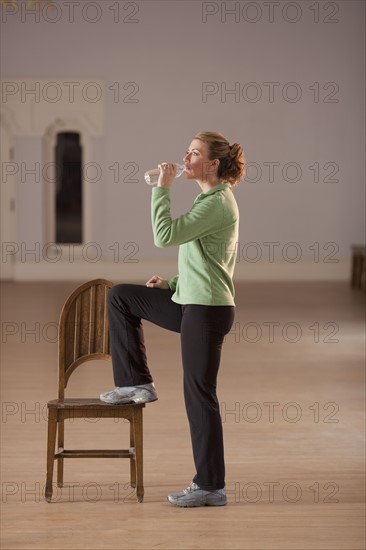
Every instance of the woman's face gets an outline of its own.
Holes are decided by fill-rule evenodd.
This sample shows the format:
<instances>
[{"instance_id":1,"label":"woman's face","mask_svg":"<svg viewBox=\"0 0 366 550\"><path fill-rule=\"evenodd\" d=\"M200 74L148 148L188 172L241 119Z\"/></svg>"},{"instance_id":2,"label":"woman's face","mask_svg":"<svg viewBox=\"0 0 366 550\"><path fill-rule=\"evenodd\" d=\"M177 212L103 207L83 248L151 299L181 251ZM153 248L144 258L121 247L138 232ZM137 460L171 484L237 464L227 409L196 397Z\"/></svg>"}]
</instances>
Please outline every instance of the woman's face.
<instances>
[{"instance_id":1,"label":"woman's face","mask_svg":"<svg viewBox=\"0 0 366 550\"><path fill-rule=\"evenodd\" d=\"M207 181L211 176L216 176L218 164L218 160L210 160L208 157L209 152L208 145L204 142L198 139L194 139L191 143L183 159L186 169L186 179L195 179L201 181Z\"/></svg>"}]
</instances>

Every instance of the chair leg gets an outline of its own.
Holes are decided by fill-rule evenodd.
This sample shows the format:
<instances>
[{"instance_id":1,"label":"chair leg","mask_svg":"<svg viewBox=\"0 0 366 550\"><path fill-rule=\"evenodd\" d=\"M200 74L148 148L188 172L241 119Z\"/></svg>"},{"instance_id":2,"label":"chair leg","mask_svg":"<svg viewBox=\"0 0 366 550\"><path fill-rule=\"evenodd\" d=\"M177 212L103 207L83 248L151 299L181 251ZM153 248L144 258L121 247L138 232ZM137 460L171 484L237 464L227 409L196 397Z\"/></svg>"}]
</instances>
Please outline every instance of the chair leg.
<instances>
[{"instance_id":1,"label":"chair leg","mask_svg":"<svg viewBox=\"0 0 366 550\"><path fill-rule=\"evenodd\" d=\"M57 421L57 413L55 409L50 409L48 419L48 431L47 454L47 473L45 493L45 498L47 502L51 502L53 490L53 473L54 467L55 445L56 441Z\"/></svg>"},{"instance_id":2,"label":"chair leg","mask_svg":"<svg viewBox=\"0 0 366 550\"><path fill-rule=\"evenodd\" d=\"M64 459L60 457L57 461L57 486L59 487L63 487L63 483L64 463ZM58 448L64 448L64 420L59 421L58 430Z\"/></svg>"},{"instance_id":3,"label":"chair leg","mask_svg":"<svg viewBox=\"0 0 366 550\"><path fill-rule=\"evenodd\" d=\"M135 446L136 468L136 494L138 502L142 502L144 497L143 474L143 421L142 410L141 408L134 412L134 423Z\"/></svg>"},{"instance_id":4,"label":"chair leg","mask_svg":"<svg viewBox=\"0 0 366 550\"><path fill-rule=\"evenodd\" d=\"M130 457L130 483L131 487L135 488L136 486L136 453L134 458ZM134 421L130 421L130 446L131 448L135 448L135 442L134 425Z\"/></svg>"}]
</instances>

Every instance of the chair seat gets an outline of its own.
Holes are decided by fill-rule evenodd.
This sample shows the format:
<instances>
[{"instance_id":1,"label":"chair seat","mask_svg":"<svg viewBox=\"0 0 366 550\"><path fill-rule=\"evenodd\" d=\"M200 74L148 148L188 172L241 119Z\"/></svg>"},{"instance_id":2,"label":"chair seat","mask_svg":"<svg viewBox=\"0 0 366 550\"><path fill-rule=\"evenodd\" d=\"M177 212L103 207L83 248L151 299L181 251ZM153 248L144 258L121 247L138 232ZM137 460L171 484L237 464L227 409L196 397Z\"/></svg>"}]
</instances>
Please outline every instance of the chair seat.
<instances>
[{"instance_id":1,"label":"chair seat","mask_svg":"<svg viewBox=\"0 0 366 550\"><path fill-rule=\"evenodd\" d=\"M59 418L60 420L70 418L123 418L131 421L135 421L138 412L145 408L145 403L135 404L136 403L124 404L109 404L95 398L68 398L64 399L57 399L49 401L47 404L50 416L51 417Z\"/></svg>"},{"instance_id":2,"label":"chair seat","mask_svg":"<svg viewBox=\"0 0 366 550\"><path fill-rule=\"evenodd\" d=\"M99 408L97 409L104 408L116 411L121 410L125 410L132 407L137 408L141 408L145 407L145 403L141 403L137 404L136 403L124 404L109 404L104 402L97 398L67 398L62 400L56 399L48 401L47 405L49 408L66 409L73 408L71 409Z\"/></svg>"}]
</instances>

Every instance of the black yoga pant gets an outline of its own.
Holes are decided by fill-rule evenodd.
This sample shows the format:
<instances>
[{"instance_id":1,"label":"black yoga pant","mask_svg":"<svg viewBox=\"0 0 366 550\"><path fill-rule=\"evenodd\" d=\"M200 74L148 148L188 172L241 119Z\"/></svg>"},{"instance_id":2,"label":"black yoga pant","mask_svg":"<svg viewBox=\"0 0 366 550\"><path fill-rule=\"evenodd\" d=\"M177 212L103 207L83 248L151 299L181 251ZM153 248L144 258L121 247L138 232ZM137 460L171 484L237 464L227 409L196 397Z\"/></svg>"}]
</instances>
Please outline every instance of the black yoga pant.
<instances>
[{"instance_id":1,"label":"black yoga pant","mask_svg":"<svg viewBox=\"0 0 366 550\"><path fill-rule=\"evenodd\" d=\"M108 290L108 310L111 352L115 385L119 387L142 385L153 381L147 363L142 318L161 327L181 334L181 348L184 377L184 395L187 414L189 422L196 473L193 480L201 489L211 490L222 489L225 485L225 471L222 427L219 404L216 394L216 383L224 337L230 330L234 322L235 306L210 306L193 304L181 305L171 301L174 291L133 284L119 284Z\"/></svg>"}]
</instances>

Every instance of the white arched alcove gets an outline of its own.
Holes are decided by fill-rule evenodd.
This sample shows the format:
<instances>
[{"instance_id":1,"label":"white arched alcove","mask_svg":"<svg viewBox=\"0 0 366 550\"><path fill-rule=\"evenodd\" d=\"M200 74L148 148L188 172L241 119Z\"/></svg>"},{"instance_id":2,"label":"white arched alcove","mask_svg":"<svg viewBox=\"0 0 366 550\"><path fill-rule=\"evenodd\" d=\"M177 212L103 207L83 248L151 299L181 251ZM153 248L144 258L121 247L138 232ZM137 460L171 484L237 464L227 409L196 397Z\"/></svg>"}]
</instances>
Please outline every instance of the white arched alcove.
<instances>
[{"instance_id":1,"label":"white arched alcove","mask_svg":"<svg viewBox=\"0 0 366 550\"><path fill-rule=\"evenodd\" d=\"M43 78L35 77L23 78L3 77L0 82L2 91L1 118L1 145L2 167L11 169L13 163L14 174L9 173L6 180L8 185L2 184L1 195L2 241L13 243L13 249L7 248L7 266L3 262L2 277L17 280L51 280L89 276L91 263L79 262L77 271L73 262L61 260L69 258L69 254L61 254L60 262L49 260L43 253L43 246L54 242L55 212L51 202L55 192L55 165L54 150L59 132L76 131L80 136L80 143L83 152L82 165L84 169L93 163L93 139L104 137L105 82L99 78ZM91 187L83 177L83 238L85 242L92 241L92 225L91 214L92 200ZM24 185L25 181L21 170L33 172L36 166L41 166L41 184L40 195L33 196L28 208L27 201L31 194L31 183ZM33 218L34 212L42 218L34 230ZM71 101L70 94L70 84L75 84L75 92ZM73 251L77 261L80 247L75 246ZM54 255L60 252L60 245L55 246ZM42 204L40 209L34 202L40 199ZM90 95L89 91L97 91L96 97ZM56 90L56 99L49 93ZM32 142L28 150L27 139ZM24 249L30 253L18 253ZM52 245L46 251L51 253ZM100 267L100 261L94 265Z\"/></svg>"},{"instance_id":2,"label":"white arched alcove","mask_svg":"<svg viewBox=\"0 0 366 550\"><path fill-rule=\"evenodd\" d=\"M59 117L46 129L43 139L43 154L42 171L44 187L44 243L50 247L54 244L55 252L60 251L64 248L69 248L68 245L64 245L56 244L55 233L56 224L55 217L56 171L55 149L57 142L57 135L61 132L77 132L80 136L80 145L82 148L82 212L83 224L82 228L83 238L83 242L79 245L73 245L73 251L76 256L80 255L84 244L91 241L91 208L92 204L91 200L90 187L87 183L86 178L87 168L92 162L92 138L90 130L83 120L76 117L68 118L63 118Z\"/></svg>"}]
</instances>

